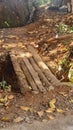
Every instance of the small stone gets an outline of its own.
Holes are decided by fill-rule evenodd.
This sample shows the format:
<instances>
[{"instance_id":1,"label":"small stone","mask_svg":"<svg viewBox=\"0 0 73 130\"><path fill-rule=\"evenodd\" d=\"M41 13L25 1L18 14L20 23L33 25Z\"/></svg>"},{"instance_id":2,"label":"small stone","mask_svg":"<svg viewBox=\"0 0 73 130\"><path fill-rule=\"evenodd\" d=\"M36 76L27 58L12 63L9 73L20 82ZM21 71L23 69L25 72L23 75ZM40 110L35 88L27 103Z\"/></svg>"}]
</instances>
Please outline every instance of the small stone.
<instances>
[{"instance_id":1,"label":"small stone","mask_svg":"<svg viewBox=\"0 0 73 130\"><path fill-rule=\"evenodd\" d=\"M25 120L25 122L30 123L30 121L29 117L26 117Z\"/></svg>"}]
</instances>

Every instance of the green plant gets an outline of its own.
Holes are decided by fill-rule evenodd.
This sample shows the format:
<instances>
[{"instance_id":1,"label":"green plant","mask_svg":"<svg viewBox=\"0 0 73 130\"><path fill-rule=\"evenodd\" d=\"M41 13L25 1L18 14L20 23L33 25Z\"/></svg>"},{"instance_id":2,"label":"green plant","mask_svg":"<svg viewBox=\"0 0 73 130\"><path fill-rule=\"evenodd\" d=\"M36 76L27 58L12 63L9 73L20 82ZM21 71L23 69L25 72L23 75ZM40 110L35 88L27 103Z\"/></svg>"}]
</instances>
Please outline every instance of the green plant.
<instances>
[{"instance_id":1,"label":"green plant","mask_svg":"<svg viewBox=\"0 0 73 130\"><path fill-rule=\"evenodd\" d=\"M73 25L72 27L71 25L70 30L70 31L68 32L73 33Z\"/></svg>"},{"instance_id":2,"label":"green plant","mask_svg":"<svg viewBox=\"0 0 73 130\"><path fill-rule=\"evenodd\" d=\"M57 31L57 33L62 34L62 33L66 33L68 29L68 26L65 24L63 23L59 23L61 24L56 25Z\"/></svg>"},{"instance_id":3,"label":"green plant","mask_svg":"<svg viewBox=\"0 0 73 130\"><path fill-rule=\"evenodd\" d=\"M0 89L5 90L11 90L11 85L8 85L6 81L3 79L0 83Z\"/></svg>"},{"instance_id":4,"label":"green plant","mask_svg":"<svg viewBox=\"0 0 73 130\"><path fill-rule=\"evenodd\" d=\"M69 81L73 83L73 63L69 65L71 66L68 73L68 75Z\"/></svg>"},{"instance_id":5,"label":"green plant","mask_svg":"<svg viewBox=\"0 0 73 130\"><path fill-rule=\"evenodd\" d=\"M60 71L65 70L66 72L69 68L69 63L68 58L64 57L63 58L59 63L58 71L59 70Z\"/></svg>"},{"instance_id":6,"label":"green plant","mask_svg":"<svg viewBox=\"0 0 73 130\"><path fill-rule=\"evenodd\" d=\"M10 27L9 23L6 21L4 22L7 27Z\"/></svg>"}]
</instances>

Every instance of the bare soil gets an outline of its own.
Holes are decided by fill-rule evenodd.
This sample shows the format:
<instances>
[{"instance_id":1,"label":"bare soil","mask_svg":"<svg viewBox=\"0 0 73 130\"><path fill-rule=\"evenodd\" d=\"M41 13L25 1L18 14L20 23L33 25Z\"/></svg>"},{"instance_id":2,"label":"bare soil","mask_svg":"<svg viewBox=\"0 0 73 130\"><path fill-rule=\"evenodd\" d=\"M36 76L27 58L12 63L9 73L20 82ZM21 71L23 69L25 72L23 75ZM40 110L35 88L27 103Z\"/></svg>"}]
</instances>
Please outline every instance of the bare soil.
<instances>
[{"instance_id":1,"label":"bare soil","mask_svg":"<svg viewBox=\"0 0 73 130\"><path fill-rule=\"evenodd\" d=\"M2 81L3 77L7 82L9 84L13 87L11 92L0 90L0 98L5 98L3 97L7 96L7 99L6 104L4 101L4 105L0 105L0 127L4 127L10 123L14 122L14 120L18 117L24 117L25 122L30 123L34 120L41 120L41 121L45 119L48 120L53 119L49 117L54 117L55 119L57 115L61 113L61 114L65 115L68 113L73 114L73 87L61 86L63 87L55 87L52 91L52 89L48 92L44 94L42 93L37 94L33 94L31 90L31 92L27 92L24 96L20 93L19 88L19 84L17 83L17 79L11 62L9 56L8 58L8 53L12 50L18 50L16 51L25 50L26 53L27 47L28 45L32 45L36 49L37 53L41 56L43 60L49 67L54 75L60 80L64 82L65 82L69 81L67 76L69 68L65 68L61 73L58 72L58 68L59 64L63 57L65 55L69 54L70 50L71 49L67 47L73 42L73 38L72 36L68 38L63 39L52 42L48 42L48 38L49 39L56 36L57 35L57 31L56 26L60 23L64 23L68 25L68 27L72 26L73 18L72 14L60 14L52 12L48 12L50 11L42 9L38 11L37 15L37 19L35 22L30 24L23 27L14 28L2 29L0 31L0 51L1 55L0 68L0 81ZM50 108L49 103L52 99L56 99L56 103L55 104L56 108L55 109L52 113L46 113L46 109ZM68 57L69 62L73 61L73 56L72 51ZM24 107L32 108L32 110L25 110L25 111L21 109L21 106L26 106ZM43 115L40 117L38 114L39 110L43 112ZM57 112L57 108L63 110L63 112ZM11 95L15 96L11 99L8 98ZM66 32L67 35L70 32ZM58 34L61 35L66 35L64 34Z\"/></svg>"}]
</instances>

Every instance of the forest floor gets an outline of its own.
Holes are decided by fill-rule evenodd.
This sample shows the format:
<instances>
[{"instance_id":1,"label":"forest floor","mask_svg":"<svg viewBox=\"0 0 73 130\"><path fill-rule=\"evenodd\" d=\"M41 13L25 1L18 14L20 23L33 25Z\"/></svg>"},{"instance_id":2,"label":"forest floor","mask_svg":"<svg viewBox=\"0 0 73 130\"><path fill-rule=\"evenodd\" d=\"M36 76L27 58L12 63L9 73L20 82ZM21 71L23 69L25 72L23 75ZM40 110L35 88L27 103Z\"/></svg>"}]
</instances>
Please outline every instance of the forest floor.
<instances>
[{"instance_id":1,"label":"forest floor","mask_svg":"<svg viewBox=\"0 0 73 130\"><path fill-rule=\"evenodd\" d=\"M62 14L55 12L51 12L46 9L42 9L38 11L36 21L23 27L3 29L0 29L0 53L10 52L12 49L16 49L18 52L20 49L24 49L26 51L28 45L33 45L36 50L43 60L47 65L55 76L61 81L65 82L69 82L68 75L68 74L70 67L70 63L73 63L73 36L71 32L73 31L73 15L71 14ZM34 119L35 120L39 120L41 121L48 120L53 120L58 116L62 115L66 116L68 114L73 115L73 87L61 86L63 87L59 87L51 88L49 92L44 93L35 94L31 92L27 92L24 96L17 90L16 91L12 90L13 91L0 90L0 127L4 127L10 124L11 123L18 123L24 121L28 123L32 123ZM1 75L0 76L0 80L4 79L7 83L8 85L10 84L12 88L15 84L18 88L14 74L12 72L10 67L11 63L10 63L4 59L6 57L2 57L0 64L1 64L0 71ZM4 71L2 71L3 67L5 67ZM55 38L60 37L59 40ZM5 63L8 62L8 64Z\"/></svg>"}]
</instances>

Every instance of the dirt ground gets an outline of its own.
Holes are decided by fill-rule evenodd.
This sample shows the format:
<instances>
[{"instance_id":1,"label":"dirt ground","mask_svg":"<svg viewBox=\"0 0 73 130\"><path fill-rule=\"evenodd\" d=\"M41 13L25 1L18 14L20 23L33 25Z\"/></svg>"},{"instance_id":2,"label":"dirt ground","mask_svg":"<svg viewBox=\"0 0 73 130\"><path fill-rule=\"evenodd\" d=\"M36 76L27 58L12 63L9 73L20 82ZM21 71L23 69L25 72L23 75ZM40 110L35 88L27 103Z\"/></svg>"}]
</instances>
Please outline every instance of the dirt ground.
<instances>
[{"instance_id":1,"label":"dirt ground","mask_svg":"<svg viewBox=\"0 0 73 130\"><path fill-rule=\"evenodd\" d=\"M73 18L72 14L60 14L56 12L51 12L46 9L44 11L43 7L42 9L38 11L36 21L23 27L13 28L4 29L0 29L0 53L7 52L8 52L13 49L17 49L19 51L20 49L24 49L26 51L29 44L35 47L37 51L42 58L44 62L48 65L54 75L60 80L64 82L65 82L69 81L68 76L69 66L65 68L60 72L58 70L59 65L65 55L68 59L67 66L69 62L73 62L73 54L68 46L72 44L73 38L73 37L66 38L57 40L58 41L50 42L47 40L58 35L61 36L68 34L69 34L69 29L73 24ZM24 95L21 95L18 89L18 85L16 82L16 77L13 71L12 65L10 61L6 61L5 57L2 57L0 64L1 65L0 70L1 76L0 74L0 79L1 81L4 76L4 78L7 82L9 84L14 88L14 86L17 87L16 92L13 88L12 91L6 91L0 90L0 127L4 127L12 123L23 121L24 121L28 123L32 123L33 120L41 120L39 121L46 120L53 120L57 115L62 114L65 116L69 113L73 116L73 87L68 87L62 86L64 87L51 88L50 91L45 94L41 93L37 94L35 94L28 92L23 96ZM56 25L62 24L62 23L67 25L69 27L66 31L56 27L58 26Z\"/></svg>"}]
</instances>

